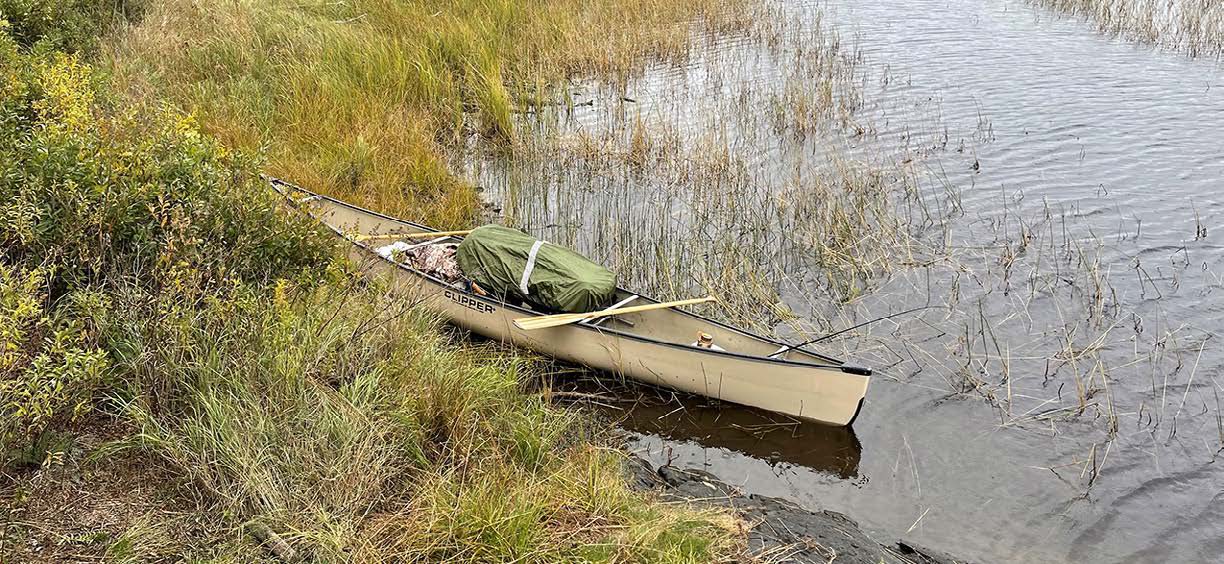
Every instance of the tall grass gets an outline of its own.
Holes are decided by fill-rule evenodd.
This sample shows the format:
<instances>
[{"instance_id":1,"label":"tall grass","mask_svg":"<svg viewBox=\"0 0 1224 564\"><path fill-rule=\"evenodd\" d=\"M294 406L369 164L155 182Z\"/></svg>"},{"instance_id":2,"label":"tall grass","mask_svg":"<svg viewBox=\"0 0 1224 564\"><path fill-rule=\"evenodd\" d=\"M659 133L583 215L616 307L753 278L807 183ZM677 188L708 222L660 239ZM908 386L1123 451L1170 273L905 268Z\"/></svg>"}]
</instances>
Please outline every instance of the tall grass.
<instances>
[{"instance_id":1,"label":"tall grass","mask_svg":"<svg viewBox=\"0 0 1224 564\"><path fill-rule=\"evenodd\" d=\"M519 2L500 0L302 2L282 0L251 2L169 0L150 7L141 22L120 35L107 49L106 60L133 99L164 97L199 115L204 128L230 146L266 152L267 171L389 213L451 227L469 224L479 207L474 187L452 173L448 155L471 134L502 141L514 136L513 113L566 100L566 79L592 75L616 81L638 70L647 60L684 61L690 47L688 30L695 20L711 28L738 27L734 7L710 0L693 2L633 0Z\"/></svg>"},{"instance_id":2,"label":"tall grass","mask_svg":"<svg viewBox=\"0 0 1224 564\"><path fill-rule=\"evenodd\" d=\"M368 288L334 286L298 293L283 286L270 304L259 295L238 290L200 315L163 317L139 326L129 325L127 339L141 342L129 370L153 377L185 371L187 391L180 408L170 412L139 398L124 407L141 431L121 445L163 458L244 528L265 531L299 556L325 561L512 561L624 560L706 562L737 547L732 522L717 514L652 504L626 487L619 452L597 448L577 416L551 407L541 396L520 391L526 361L488 349L458 345L438 330L438 322L409 301ZM145 340L150 334L166 336L155 344Z\"/></svg>"}]
</instances>

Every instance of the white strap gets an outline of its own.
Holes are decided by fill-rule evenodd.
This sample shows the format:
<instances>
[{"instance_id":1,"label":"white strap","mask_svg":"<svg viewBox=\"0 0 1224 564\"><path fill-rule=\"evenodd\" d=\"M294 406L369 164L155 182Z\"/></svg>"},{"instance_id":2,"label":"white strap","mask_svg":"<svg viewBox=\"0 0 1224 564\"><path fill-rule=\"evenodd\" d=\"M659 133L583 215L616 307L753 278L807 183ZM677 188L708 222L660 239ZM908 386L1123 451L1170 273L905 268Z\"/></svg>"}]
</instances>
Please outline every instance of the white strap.
<instances>
[{"instance_id":1,"label":"white strap","mask_svg":"<svg viewBox=\"0 0 1224 564\"><path fill-rule=\"evenodd\" d=\"M529 296L528 283L536 262L538 251L546 242L542 240L538 240L533 245L529 253L527 262L521 278L519 288L523 296Z\"/></svg>"}]
</instances>

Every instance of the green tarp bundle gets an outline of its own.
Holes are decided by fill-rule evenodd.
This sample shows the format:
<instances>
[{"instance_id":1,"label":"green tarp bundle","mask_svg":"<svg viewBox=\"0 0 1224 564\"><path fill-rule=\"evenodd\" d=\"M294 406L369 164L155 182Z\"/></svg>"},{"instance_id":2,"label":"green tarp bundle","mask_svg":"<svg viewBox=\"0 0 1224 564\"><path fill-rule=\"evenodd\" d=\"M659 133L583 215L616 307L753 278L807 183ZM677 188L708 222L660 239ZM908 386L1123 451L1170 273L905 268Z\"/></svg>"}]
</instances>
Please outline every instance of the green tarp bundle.
<instances>
[{"instance_id":1,"label":"green tarp bundle","mask_svg":"<svg viewBox=\"0 0 1224 564\"><path fill-rule=\"evenodd\" d=\"M551 310L563 312L585 312L597 310L610 304L616 288L615 274L575 252L560 246L538 240L519 231L498 225L486 225L473 230L458 247L456 258L465 275L487 291L499 297L517 297Z\"/></svg>"}]
</instances>

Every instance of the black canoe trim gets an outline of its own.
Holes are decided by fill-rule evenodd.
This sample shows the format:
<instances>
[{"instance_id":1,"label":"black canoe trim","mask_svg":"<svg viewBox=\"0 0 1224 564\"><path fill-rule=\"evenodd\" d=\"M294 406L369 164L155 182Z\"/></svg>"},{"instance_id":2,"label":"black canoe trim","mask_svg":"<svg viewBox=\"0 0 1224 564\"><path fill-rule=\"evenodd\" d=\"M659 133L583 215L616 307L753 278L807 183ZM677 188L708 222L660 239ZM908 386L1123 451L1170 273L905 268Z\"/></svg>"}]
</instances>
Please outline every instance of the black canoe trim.
<instances>
[{"instance_id":1,"label":"black canoe trim","mask_svg":"<svg viewBox=\"0 0 1224 564\"><path fill-rule=\"evenodd\" d=\"M854 375L869 376L873 373L870 368L848 365L836 358L802 348L795 349L836 364L818 364L701 348L649 338L607 327L575 324L578 328L599 333L607 332L635 341L674 348L693 353L729 356L756 362L814 368L837 370ZM527 316L539 316L539 312L528 310L513 304L489 299L464 289L455 287L438 278L398 262L387 260L366 244L354 240L307 209L302 209L298 202L283 192L277 190L291 205L315 219L349 243L363 249L372 256L425 279L445 289L460 292L475 299L521 313ZM274 185L279 185L308 195L310 200L322 199L334 204L397 223L419 229L423 232L438 231L433 228L366 209L356 205L305 189L283 180L265 175L264 179ZM673 309L682 314L746 336L783 347L790 345L745 330L680 309Z\"/></svg>"},{"instance_id":2,"label":"black canoe trim","mask_svg":"<svg viewBox=\"0 0 1224 564\"><path fill-rule=\"evenodd\" d=\"M845 426L849 427L853 425L861 413L865 402L865 396L862 398L860 398L856 409L851 419L847 422Z\"/></svg>"}]
</instances>

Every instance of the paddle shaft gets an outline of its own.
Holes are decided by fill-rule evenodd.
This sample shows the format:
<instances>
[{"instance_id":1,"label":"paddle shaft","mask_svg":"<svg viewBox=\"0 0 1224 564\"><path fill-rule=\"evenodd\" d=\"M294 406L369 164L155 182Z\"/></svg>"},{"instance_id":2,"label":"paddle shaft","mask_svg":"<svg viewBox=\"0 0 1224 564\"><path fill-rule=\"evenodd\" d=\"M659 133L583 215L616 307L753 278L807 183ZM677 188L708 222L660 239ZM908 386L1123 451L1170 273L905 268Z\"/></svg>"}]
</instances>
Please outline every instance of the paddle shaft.
<instances>
[{"instance_id":1,"label":"paddle shaft","mask_svg":"<svg viewBox=\"0 0 1224 564\"><path fill-rule=\"evenodd\" d=\"M357 235L353 238L358 241L403 238L407 239L458 236L470 234L472 230L459 230L457 231L419 232L413 233L394 233L367 235Z\"/></svg>"},{"instance_id":2,"label":"paddle shaft","mask_svg":"<svg viewBox=\"0 0 1224 564\"><path fill-rule=\"evenodd\" d=\"M585 320L631 313L678 307L716 301L715 296L706 297L628 307L617 309L608 309L594 312L571 314L561 314L536 317L522 318L514 320L515 325L521 329L528 330L560 326Z\"/></svg>"}]
</instances>

